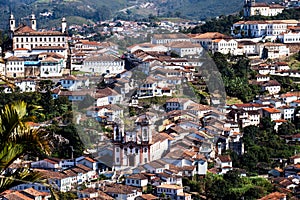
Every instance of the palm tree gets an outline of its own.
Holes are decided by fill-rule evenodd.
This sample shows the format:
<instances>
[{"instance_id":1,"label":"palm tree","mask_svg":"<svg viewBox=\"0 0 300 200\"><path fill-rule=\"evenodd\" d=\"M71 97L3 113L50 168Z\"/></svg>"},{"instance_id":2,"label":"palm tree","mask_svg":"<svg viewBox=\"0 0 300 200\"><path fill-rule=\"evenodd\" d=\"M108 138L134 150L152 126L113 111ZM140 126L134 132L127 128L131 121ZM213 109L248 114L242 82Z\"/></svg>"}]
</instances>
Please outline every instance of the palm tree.
<instances>
[{"instance_id":1,"label":"palm tree","mask_svg":"<svg viewBox=\"0 0 300 200\"><path fill-rule=\"evenodd\" d=\"M32 128L27 123L35 117L27 114L36 112L28 112L28 107L26 103L22 101L18 101L11 104L5 106L0 112L0 193L12 187L25 182L32 182L41 181L42 177L39 173L31 171L30 169L22 167L15 170L9 170L9 166L16 160L22 156L23 156L34 151L37 152L41 152L49 155L52 148L52 144L48 134L44 130L40 128L36 129ZM39 107L34 107L33 111L41 108Z\"/></svg>"}]
</instances>

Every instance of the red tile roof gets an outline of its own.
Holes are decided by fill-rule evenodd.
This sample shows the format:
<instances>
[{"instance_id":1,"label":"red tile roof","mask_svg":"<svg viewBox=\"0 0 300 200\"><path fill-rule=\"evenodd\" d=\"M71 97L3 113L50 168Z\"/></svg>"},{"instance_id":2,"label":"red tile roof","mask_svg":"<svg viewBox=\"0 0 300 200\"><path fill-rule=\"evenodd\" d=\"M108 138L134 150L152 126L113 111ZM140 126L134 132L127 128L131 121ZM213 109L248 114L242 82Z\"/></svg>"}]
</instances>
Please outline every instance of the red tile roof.
<instances>
[{"instance_id":1,"label":"red tile roof","mask_svg":"<svg viewBox=\"0 0 300 200\"><path fill-rule=\"evenodd\" d=\"M221 162L231 162L232 161L229 155L226 155L222 156L224 155L219 155L218 158L219 158Z\"/></svg>"},{"instance_id":2,"label":"red tile roof","mask_svg":"<svg viewBox=\"0 0 300 200\"><path fill-rule=\"evenodd\" d=\"M262 108L263 110L269 113L281 113L278 109L272 108Z\"/></svg>"},{"instance_id":3,"label":"red tile roof","mask_svg":"<svg viewBox=\"0 0 300 200\"><path fill-rule=\"evenodd\" d=\"M275 192L271 193L267 195L264 197L263 197L260 199L258 200L278 200L282 199L286 197L286 194L278 192Z\"/></svg>"}]
</instances>

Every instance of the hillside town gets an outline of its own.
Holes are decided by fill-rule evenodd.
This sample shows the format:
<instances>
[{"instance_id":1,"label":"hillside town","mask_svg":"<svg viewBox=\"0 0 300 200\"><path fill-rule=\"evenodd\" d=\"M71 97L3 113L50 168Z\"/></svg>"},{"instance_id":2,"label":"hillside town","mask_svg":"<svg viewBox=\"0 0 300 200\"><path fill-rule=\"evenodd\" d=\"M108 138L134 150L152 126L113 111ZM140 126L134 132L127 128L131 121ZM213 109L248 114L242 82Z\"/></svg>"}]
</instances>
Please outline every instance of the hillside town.
<instances>
[{"instance_id":1,"label":"hillside town","mask_svg":"<svg viewBox=\"0 0 300 200\"><path fill-rule=\"evenodd\" d=\"M184 33L183 28L195 28L194 24L184 22L160 21L155 28L145 23L121 20L98 22L105 25L100 34L116 38L115 40L95 41L88 34L79 34L87 29L87 25L68 25L66 18L61 19L61 26L55 30L40 30L35 14L31 14L28 23L19 23L11 12L8 23L12 49L2 49L2 57L0 61L0 87L1 103L22 99L26 101L40 95L38 102L45 100L43 108L49 115L25 122L33 130L43 129L56 133L56 139L63 143L53 155L22 156L10 163L0 176L24 169L39 173L46 181L42 182L20 181L21 177L12 177L18 183L0 193L0 200L56 199L54 193L60 193L60 199L113 199L122 200L165 199L180 200L203 199L300 199L300 154L299 150L300 132L300 19L264 19L246 20L252 16L275 16L287 9L298 9L300 1L286 0L278 4L259 3L254 0L245 0L244 18L232 25L230 35L218 32ZM231 184L229 196L218 196L223 192L208 192L207 188L220 187L233 180L241 180ZM74 128L67 134L79 134L69 139L58 137L58 130L65 130L71 123ZM124 46L118 43L128 37L133 39L143 37L143 41ZM76 146L80 143L84 145L79 154ZM241 182L246 182L238 188L233 187ZM238 194L240 187L245 191ZM71 30L77 33L70 35Z\"/></svg>"}]
</instances>

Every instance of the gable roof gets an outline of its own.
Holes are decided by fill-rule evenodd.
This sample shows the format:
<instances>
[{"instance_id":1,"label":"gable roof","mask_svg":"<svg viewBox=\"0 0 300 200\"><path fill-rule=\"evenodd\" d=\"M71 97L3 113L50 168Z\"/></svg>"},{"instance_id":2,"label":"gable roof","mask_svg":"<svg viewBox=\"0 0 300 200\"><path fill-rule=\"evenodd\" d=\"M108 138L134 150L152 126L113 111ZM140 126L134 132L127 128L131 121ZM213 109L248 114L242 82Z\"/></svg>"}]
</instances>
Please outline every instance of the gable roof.
<instances>
[{"instance_id":1,"label":"gable roof","mask_svg":"<svg viewBox=\"0 0 300 200\"><path fill-rule=\"evenodd\" d=\"M263 110L269 113L281 113L280 110L279 110L275 108L262 108Z\"/></svg>"},{"instance_id":2,"label":"gable roof","mask_svg":"<svg viewBox=\"0 0 300 200\"><path fill-rule=\"evenodd\" d=\"M135 174L131 175L125 178L128 179L136 179L140 180L149 179L143 174Z\"/></svg>"},{"instance_id":3,"label":"gable roof","mask_svg":"<svg viewBox=\"0 0 300 200\"><path fill-rule=\"evenodd\" d=\"M229 155L226 155L222 156L224 155L220 155L216 158L219 158L221 162L231 162L232 161Z\"/></svg>"},{"instance_id":4,"label":"gable roof","mask_svg":"<svg viewBox=\"0 0 300 200\"><path fill-rule=\"evenodd\" d=\"M232 37L222 34L218 32L205 32L207 33L200 34L193 37L191 38L196 39L213 39L232 38Z\"/></svg>"},{"instance_id":5,"label":"gable roof","mask_svg":"<svg viewBox=\"0 0 300 200\"><path fill-rule=\"evenodd\" d=\"M42 32L34 30L30 27L24 24L20 25L22 26L17 27L15 31L14 32L14 36L29 35L42 35L46 36L55 35L63 35L65 34L57 31L48 31Z\"/></svg>"},{"instance_id":6,"label":"gable roof","mask_svg":"<svg viewBox=\"0 0 300 200\"><path fill-rule=\"evenodd\" d=\"M286 194L278 192L275 192L271 193L265 196L258 200L277 200L282 199L286 197Z\"/></svg>"},{"instance_id":7,"label":"gable roof","mask_svg":"<svg viewBox=\"0 0 300 200\"><path fill-rule=\"evenodd\" d=\"M182 33L174 33L170 34L154 34L153 38L156 39L188 39L190 38L186 35Z\"/></svg>"}]
</instances>

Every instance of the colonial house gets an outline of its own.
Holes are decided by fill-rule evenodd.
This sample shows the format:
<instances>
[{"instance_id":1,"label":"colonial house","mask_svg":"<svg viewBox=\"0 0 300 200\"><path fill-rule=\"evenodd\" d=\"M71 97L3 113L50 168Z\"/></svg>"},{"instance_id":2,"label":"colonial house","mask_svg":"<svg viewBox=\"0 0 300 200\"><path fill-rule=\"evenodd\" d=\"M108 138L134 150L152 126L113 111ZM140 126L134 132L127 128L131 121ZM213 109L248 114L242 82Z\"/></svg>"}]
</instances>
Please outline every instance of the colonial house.
<instances>
[{"instance_id":1,"label":"colonial house","mask_svg":"<svg viewBox=\"0 0 300 200\"><path fill-rule=\"evenodd\" d=\"M288 43L300 43L300 32L289 32L285 33L280 33L282 34L278 35L278 39L283 43L287 44Z\"/></svg>"},{"instance_id":2,"label":"colonial house","mask_svg":"<svg viewBox=\"0 0 300 200\"><path fill-rule=\"evenodd\" d=\"M241 40L243 41L238 41L238 49L241 50L241 53L246 55L247 56L251 56L258 55L258 51L257 44L255 42L248 40Z\"/></svg>"},{"instance_id":3,"label":"colonial house","mask_svg":"<svg viewBox=\"0 0 300 200\"><path fill-rule=\"evenodd\" d=\"M247 17L258 15L267 16L275 16L281 13L282 13L285 8L285 7L279 4L269 4L265 3L257 2L254 0L245 0L244 3L244 16Z\"/></svg>"},{"instance_id":4,"label":"colonial house","mask_svg":"<svg viewBox=\"0 0 300 200\"><path fill-rule=\"evenodd\" d=\"M33 79L20 79L22 80L15 81L15 85L19 88L21 92L35 92L36 90L36 85L37 85L35 80Z\"/></svg>"},{"instance_id":5,"label":"colonial house","mask_svg":"<svg viewBox=\"0 0 300 200\"><path fill-rule=\"evenodd\" d=\"M63 73L63 69L65 68L66 64L65 60L60 56L56 55L58 54L41 53L39 56L40 64L40 77L61 77Z\"/></svg>"},{"instance_id":6,"label":"colonial house","mask_svg":"<svg viewBox=\"0 0 300 200\"><path fill-rule=\"evenodd\" d=\"M34 189L35 187L41 189L42 185L26 185L24 184L22 188L25 188L23 189L17 190L20 188L14 187L13 190L8 190L4 191L1 195L3 199L4 200L17 199L36 200L47 200L51 199L51 195L50 192L46 191L42 191L40 190ZM45 189L45 186L44 187Z\"/></svg>"},{"instance_id":7,"label":"colonial house","mask_svg":"<svg viewBox=\"0 0 300 200\"><path fill-rule=\"evenodd\" d=\"M273 59L278 58L282 58L286 57L290 55L290 51L288 47L284 44L278 43L274 43L268 42L266 43L260 44L258 48L259 48L259 54L262 59L265 52L267 56L267 58Z\"/></svg>"},{"instance_id":8,"label":"colonial house","mask_svg":"<svg viewBox=\"0 0 300 200\"><path fill-rule=\"evenodd\" d=\"M98 170L98 161L92 158L85 156L81 156L75 159L76 163L77 164L81 164L95 171Z\"/></svg>"},{"instance_id":9,"label":"colonial house","mask_svg":"<svg viewBox=\"0 0 300 200\"><path fill-rule=\"evenodd\" d=\"M201 44L204 49L211 51L212 49L212 41L218 39L231 39L231 37L217 32L206 32L208 33L199 34L191 36L191 41L194 43Z\"/></svg>"},{"instance_id":10,"label":"colonial house","mask_svg":"<svg viewBox=\"0 0 300 200\"><path fill-rule=\"evenodd\" d=\"M94 93L94 97L96 100L96 106L103 106L113 104L120 104L123 98L121 94L120 94L114 90L108 87L105 87L107 88L97 90L95 94Z\"/></svg>"},{"instance_id":11,"label":"colonial house","mask_svg":"<svg viewBox=\"0 0 300 200\"><path fill-rule=\"evenodd\" d=\"M61 160L59 159L51 158L47 158L39 161L33 162L31 164L31 168L35 168L48 170L57 171L61 170L62 168ZM75 165L74 164L74 161L72 164L74 165L69 165L71 166Z\"/></svg>"},{"instance_id":12,"label":"colonial house","mask_svg":"<svg viewBox=\"0 0 300 200\"><path fill-rule=\"evenodd\" d=\"M6 59L5 74L6 77L14 77L12 78L20 77L24 77L24 71L25 73L24 66L24 59L18 57L12 56Z\"/></svg>"},{"instance_id":13,"label":"colonial house","mask_svg":"<svg viewBox=\"0 0 300 200\"><path fill-rule=\"evenodd\" d=\"M166 52L170 49L164 45L159 44L145 43L141 43L139 44L135 44L127 48L128 51L132 53L138 51L136 50L141 50L145 52Z\"/></svg>"},{"instance_id":14,"label":"colonial house","mask_svg":"<svg viewBox=\"0 0 300 200\"><path fill-rule=\"evenodd\" d=\"M219 172L220 174L224 174L233 169L232 166L232 161L229 155L223 155L225 156L219 155L215 160L215 164L216 164L215 166L220 170Z\"/></svg>"},{"instance_id":15,"label":"colonial house","mask_svg":"<svg viewBox=\"0 0 300 200\"><path fill-rule=\"evenodd\" d=\"M61 56L62 56L62 58L66 60L68 56L68 49L66 47L58 46L39 46L32 48L31 53L32 54L50 53L55 53Z\"/></svg>"},{"instance_id":16,"label":"colonial house","mask_svg":"<svg viewBox=\"0 0 300 200\"><path fill-rule=\"evenodd\" d=\"M294 102L293 100L290 104L291 107L296 107L300 106L300 100L295 100Z\"/></svg>"},{"instance_id":17,"label":"colonial house","mask_svg":"<svg viewBox=\"0 0 300 200\"><path fill-rule=\"evenodd\" d=\"M267 107L262 104L256 103L246 103L244 104L235 104L231 106L231 108L236 109L243 109L247 111L257 111L264 107Z\"/></svg>"},{"instance_id":18,"label":"colonial house","mask_svg":"<svg viewBox=\"0 0 300 200\"><path fill-rule=\"evenodd\" d=\"M163 173L164 171L165 170L170 168L170 165L166 162L165 162L162 160L154 160L156 161L152 161L143 165L144 170L151 173ZM136 172L138 171L136 170L135 170Z\"/></svg>"},{"instance_id":19,"label":"colonial house","mask_svg":"<svg viewBox=\"0 0 300 200\"><path fill-rule=\"evenodd\" d=\"M260 115L259 111L252 110L247 111L243 109L235 110L234 109L230 111L228 115L243 128L247 126L254 125L254 126L258 126L260 122Z\"/></svg>"},{"instance_id":20,"label":"colonial house","mask_svg":"<svg viewBox=\"0 0 300 200\"><path fill-rule=\"evenodd\" d=\"M190 38L186 35L182 33L171 33L169 34L154 34L152 38L151 39L151 43L154 44L166 44L174 42L189 42L190 40Z\"/></svg>"},{"instance_id":21,"label":"colonial house","mask_svg":"<svg viewBox=\"0 0 300 200\"><path fill-rule=\"evenodd\" d=\"M148 76L146 80L143 84L139 86L137 93L137 97L140 98L146 98L158 96L172 96L173 92L173 88L172 90L168 85L167 81L170 81L170 77L156 75L155 78L151 76ZM164 72L169 71L173 71L175 70L168 70L162 69ZM178 73L178 71L175 71L176 72Z\"/></svg>"},{"instance_id":22,"label":"colonial house","mask_svg":"<svg viewBox=\"0 0 300 200\"><path fill-rule=\"evenodd\" d=\"M292 20L271 20L251 21L241 21L234 23L231 29L231 35L235 37L248 37L257 38L267 36L277 36L288 31L289 26L296 26L299 22L298 20L294 20L290 19Z\"/></svg>"},{"instance_id":23,"label":"colonial house","mask_svg":"<svg viewBox=\"0 0 300 200\"><path fill-rule=\"evenodd\" d=\"M259 82L265 82L270 80L270 76L266 75L263 75L259 74L257 75L256 76L256 81Z\"/></svg>"},{"instance_id":24,"label":"colonial house","mask_svg":"<svg viewBox=\"0 0 300 200\"><path fill-rule=\"evenodd\" d=\"M262 108L262 117L267 117L271 119L273 121L282 119L281 118L281 111L277 109L273 108Z\"/></svg>"},{"instance_id":25,"label":"colonial house","mask_svg":"<svg viewBox=\"0 0 300 200\"><path fill-rule=\"evenodd\" d=\"M59 96L63 96L68 98L69 101L83 101L85 99L86 95L91 95L91 91L87 90L73 91L67 91L61 90L57 90L57 93L52 95L54 98L58 98Z\"/></svg>"},{"instance_id":26,"label":"colonial house","mask_svg":"<svg viewBox=\"0 0 300 200\"><path fill-rule=\"evenodd\" d=\"M171 43L170 43L166 46L168 47L170 51L175 53L181 57L192 56L199 56L199 55L202 51L203 50L200 44L196 44L191 42L173 42Z\"/></svg>"},{"instance_id":27,"label":"colonial house","mask_svg":"<svg viewBox=\"0 0 300 200\"><path fill-rule=\"evenodd\" d=\"M85 188L87 189L79 190L77 192L77 197L80 199L94 199L98 198L107 200L111 200L115 199L111 197L103 192L98 190L94 188Z\"/></svg>"},{"instance_id":28,"label":"colonial house","mask_svg":"<svg viewBox=\"0 0 300 200\"><path fill-rule=\"evenodd\" d=\"M191 194L187 193L183 191L183 187L182 186L166 184L164 184L156 187L156 192L158 196L159 196L164 193L165 194L167 198L169 198L173 200L181 200L179 199L187 200L191 200Z\"/></svg>"},{"instance_id":29,"label":"colonial house","mask_svg":"<svg viewBox=\"0 0 300 200\"><path fill-rule=\"evenodd\" d=\"M144 191L147 187L148 181L148 177L141 173L142 174L133 174L129 176L127 176L125 180L125 184L131 186L142 188Z\"/></svg>"},{"instance_id":30,"label":"colonial house","mask_svg":"<svg viewBox=\"0 0 300 200\"><path fill-rule=\"evenodd\" d=\"M43 46L62 47L66 48L68 47L66 31L66 21L64 17L62 20L62 30L61 32L55 31L47 31L43 32L37 31L37 26L36 19L34 14L30 14L30 22L31 26L30 27L24 24L23 24L18 27L16 27L16 21L13 15L11 15L9 20L10 22L10 30L12 33L13 45L13 49L24 48L30 50L32 50L37 47Z\"/></svg>"},{"instance_id":31,"label":"colonial house","mask_svg":"<svg viewBox=\"0 0 300 200\"><path fill-rule=\"evenodd\" d=\"M294 116L295 108L293 107L285 106L281 106L283 107L279 107L278 110L280 110L282 117L282 119L292 121L294 120Z\"/></svg>"},{"instance_id":32,"label":"colonial house","mask_svg":"<svg viewBox=\"0 0 300 200\"><path fill-rule=\"evenodd\" d=\"M191 100L186 98L173 98L166 101L166 110L167 112L175 110L186 110L188 106L195 103Z\"/></svg>"},{"instance_id":33,"label":"colonial house","mask_svg":"<svg viewBox=\"0 0 300 200\"><path fill-rule=\"evenodd\" d=\"M140 188L135 187L127 185L117 184L106 184L106 185L102 187L102 191L114 198L116 200L125 200L123 199L130 200L135 200L138 196L142 195L142 192Z\"/></svg>"},{"instance_id":34,"label":"colonial house","mask_svg":"<svg viewBox=\"0 0 300 200\"><path fill-rule=\"evenodd\" d=\"M98 55L96 56L90 56L86 58L83 62L83 66L79 71L96 73L100 75L105 74L119 74L125 71L125 61L121 59L111 55Z\"/></svg>"},{"instance_id":35,"label":"colonial house","mask_svg":"<svg viewBox=\"0 0 300 200\"><path fill-rule=\"evenodd\" d=\"M290 162L290 163L295 164L299 164L300 162L300 155L298 154L296 155L295 155L289 158Z\"/></svg>"},{"instance_id":36,"label":"colonial house","mask_svg":"<svg viewBox=\"0 0 300 200\"><path fill-rule=\"evenodd\" d=\"M89 110L87 112L87 116L90 116L96 118L97 121L100 122L106 123L109 122L113 122L118 119L122 117L123 117L124 109L114 104L110 104L108 105L93 107Z\"/></svg>"},{"instance_id":37,"label":"colonial house","mask_svg":"<svg viewBox=\"0 0 300 200\"><path fill-rule=\"evenodd\" d=\"M285 62L278 62L274 63L274 64L276 72L281 71L285 71L290 70L289 64Z\"/></svg>"},{"instance_id":38,"label":"colonial house","mask_svg":"<svg viewBox=\"0 0 300 200\"><path fill-rule=\"evenodd\" d=\"M227 53L233 54L237 54L238 44L238 42L236 40L232 39L214 39L216 40L212 40L212 52L219 52L223 54L229 54Z\"/></svg>"},{"instance_id":39,"label":"colonial house","mask_svg":"<svg viewBox=\"0 0 300 200\"><path fill-rule=\"evenodd\" d=\"M53 185L54 189L55 189L61 192L67 192L71 190L72 188L72 177L69 176L62 172L50 171L48 170L36 169L36 171L42 174L48 181L50 185Z\"/></svg>"},{"instance_id":40,"label":"colonial house","mask_svg":"<svg viewBox=\"0 0 300 200\"><path fill-rule=\"evenodd\" d=\"M89 79L86 77L76 77L72 75L65 77L61 79L59 81L61 85L64 89L67 89L71 91L78 90L83 89L81 88L88 87L89 85Z\"/></svg>"},{"instance_id":41,"label":"colonial house","mask_svg":"<svg viewBox=\"0 0 300 200\"><path fill-rule=\"evenodd\" d=\"M261 82L253 81L252 84L260 85L259 86L261 87L261 91L263 92L267 92L272 95L277 94L280 92L281 88L281 86L279 82L275 80L271 80L267 81L259 81Z\"/></svg>"}]
</instances>

